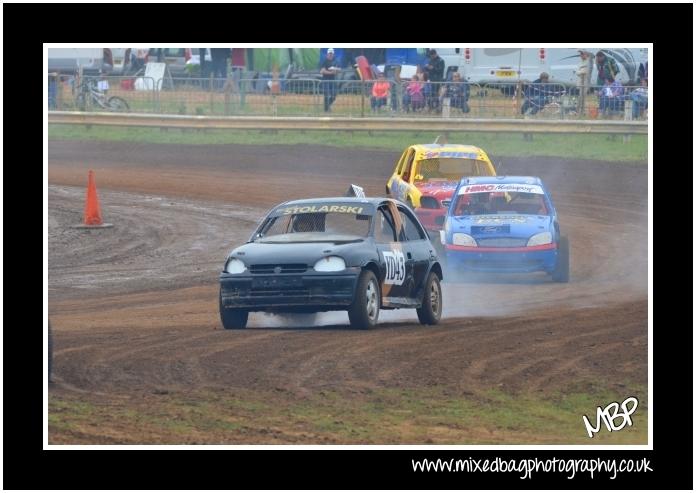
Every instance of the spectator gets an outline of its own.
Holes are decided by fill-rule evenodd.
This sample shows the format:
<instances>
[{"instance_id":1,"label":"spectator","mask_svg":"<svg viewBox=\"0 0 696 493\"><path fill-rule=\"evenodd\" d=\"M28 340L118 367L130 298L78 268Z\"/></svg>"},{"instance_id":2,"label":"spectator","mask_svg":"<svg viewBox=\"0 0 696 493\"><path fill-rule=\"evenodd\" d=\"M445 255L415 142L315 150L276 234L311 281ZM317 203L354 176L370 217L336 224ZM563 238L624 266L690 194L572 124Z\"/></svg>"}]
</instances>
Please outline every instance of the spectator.
<instances>
[{"instance_id":1,"label":"spectator","mask_svg":"<svg viewBox=\"0 0 696 493\"><path fill-rule=\"evenodd\" d=\"M136 73L145 67L146 61L148 54L148 49L131 48L130 54L131 58L131 69L132 73Z\"/></svg>"},{"instance_id":2,"label":"spectator","mask_svg":"<svg viewBox=\"0 0 696 493\"><path fill-rule=\"evenodd\" d=\"M610 112L615 111L621 111L623 108L623 100L624 88L620 81L613 78L610 74L605 81L605 85L602 90L599 97L599 111L606 115Z\"/></svg>"},{"instance_id":3,"label":"spectator","mask_svg":"<svg viewBox=\"0 0 696 493\"><path fill-rule=\"evenodd\" d=\"M432 49L428 51L429 62L424 66L424 72L426 72L428 76L428 80L434 83L438 83L443 81L444 72L445 66L444 60L438 55L436 50Z\"/></svg>"},{"instance_id":4,"label":"spectator","mask_svg":"<svg viewBox=\"0 0 696 493\"><path fill-rule=\"evenodd\" d=\"M470 91L468 83L462 81L459 72L454 72L452 75L452 81L446 84L442 89L441 94L441 98L450 98L450 107L459 108L464 113L468 113L470 110L468 104L468 102Z\"/></svg>"},{"instance_id":5,"label":"spectator","mask_svg":"<svg viewBox=\"0 0 696 493\"><path fill-rule=\"evenodd\" d=\"M401 65L385 65L384 70L385 79L390 83L391 87L390 94L391 94L390 99L391 109L393 113L399 110L399 103L402 99L403 86L402 85L402 80L400 76L401 72Z\"/></svg>"},{"instance_id":6,"label":"spectator","mask_svg":"<svg viewBox=\"0 0 696 493\"><path fill-rule=\"evenodd\" d=\"M414 112L424 107L423 83L420 79L419 75L415 73L407 86L403 98L403 106L407 113L411 108Z\"/></svg>"},{"instance_id":7,"label":"spectator","mask_svg":"<svg viewBox=\"0 0 696 493\"><path fill-rule=\"evenodd\" d=\"M595 59L598 71L596 85L602 88L606 85L606 81L611 77L613 81L620 70L615 60L606 56L606 54L601 50L597 52Z\"/></svg>"},{"instance_id":8,"label":"spectator","mask_svg":"<svg viewBox=\"0 0 696 493\"><path fill-rule=\"evenodd\" d=\"M643 77L640 81L641 85L630 93L629 96L633 103L632 108L632 115L633 119L638 119L643 111L647 109L648 101L648 79Z\"/></svg>"},{"instance_id":9,"label":"spectator","mask_svg":"<svg viewBox=\"0 0 696 493\"><path fill-rule=\"evenodd\" d=\"M336 99L337 89L335 80L336 78L336 73L340 70L334 58L334 48L328 48L325 60L321 64L320 72L322 76L322 89L324 96L324 112L331 112L331 106Z\"/></svg>"},{"instance_id":10,"label":"spectator","mask_svg":"<svg viewBox=\"0 0 696 493\"><path fill-rule=\"evenodd\" d=\"M49 74L48 83L48 103L49 109L57 109L57 98L56 98L58 87L58 73Z\"/></svg>"},{"instance_id":11,"label":"spectator","mask_svg":"<svg viewBox=\"0 0 696 493\"><path fill-rule=\"evenodd\" d=\"M423 71L421 75L423 83L423 91L425 107L430 111L437 109L439 102L437 90L434 84L429 81L429 77L427 72Z\"/></svg>"},{"instance_id":12,"label":"spectator","mask_svg":"<svg viewBox=\"0 0 696 493\"><path fill-rule=\"evenodd\" d=\"M525 87L524 92L525 100L521 108L521 114L526 115L528 110L530 115L534 115L546 105L551 94L551 92L548 87L549 77L548 73L542 72L537 80L534 81L529 85Z\"/></svg>"},{"instance_id":13,"label":"spectator","mask_svg":"<svg viewBox=\"0 0 696 493\"><path fill-rule=\"evenodd\" d=\"M212 59L211 55L210 48L200 48L199 51L201 77L205 79L209 77L212 71Z\"/></svg>"},{"instance_id":14,"label":"spectator","mask_svg":"<svg viewBox=\"0 0 696 493\"><path fill-rule=\"evenodd\" d=\"M589 93L589 89L591 82L592 71L594 62L593 61L594 56L591 52L579 50L580 61L577 68L576 73L578 77L578 103L579 111L584 112L585 104L585 96Z\"/></svg>"},{"instance_id":15,"label":"spectator","mask_svg":"<svg viewBox=\"0 0 696 493\"><path fill-rule=\"evenodd\" d=\"M390 83L386 80L383 72L378 73L378 80L374 82L372 87L371 106L372 112L377 111L381 107L386 105L390 94Z\"/></svg>"},{"instance_id":16,"label":"spectator","mask_svg":"<svg viewBox=\"0 0 696 493\"><path fill-rule=\"evenodd\" d=\"M99 79L97 83L97 88L99 92L103 93L106 98L107 93L109 89L109 84L108 80L106 76L106 71L103 69L101 69Z\"/></svg>"},{"instance_id":17,"label":"spectator","mask_svg":"<svg viewBox=\"0 0 696 493\"><path fill-rule=\"evenodd\" d=\"M226 79L227 77L227 60L230 56L231 52L230 48L210 48L211 59L212 59L211 65L213 77L217 79L219 78ZM220 81L216 81L215 84L216 88L221 88L224 83Z\"/></svg>"}]
</instances>

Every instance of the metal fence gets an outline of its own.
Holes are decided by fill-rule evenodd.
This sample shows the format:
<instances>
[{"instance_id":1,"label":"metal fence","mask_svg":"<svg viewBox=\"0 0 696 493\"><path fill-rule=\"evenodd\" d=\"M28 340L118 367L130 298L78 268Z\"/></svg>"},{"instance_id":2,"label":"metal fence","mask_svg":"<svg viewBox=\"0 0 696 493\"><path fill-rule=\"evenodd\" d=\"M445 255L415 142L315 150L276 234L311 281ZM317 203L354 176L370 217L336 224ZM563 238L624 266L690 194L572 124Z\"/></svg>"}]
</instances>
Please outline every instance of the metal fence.
<instances>
[{"instance_id":1,"label":"metal fence","mask_svg":"<svg viewBox=\"0 0 696 493\"><path fill-rule=\"evenodd\" d=\"M647 97L638 86L625 87L609 98L601 87L586 90L554 84L501 83L480 85L458 82L382 81L294 79L213 79L191 78L155 80L143 77L106 77L51 75L49 79L49 109L67 111L118 111L178 115L233 116L323 116L356 117L387 116L427 118L510 118L591 120L596 119L647 119Z\"/></svg>"}]
</instances>

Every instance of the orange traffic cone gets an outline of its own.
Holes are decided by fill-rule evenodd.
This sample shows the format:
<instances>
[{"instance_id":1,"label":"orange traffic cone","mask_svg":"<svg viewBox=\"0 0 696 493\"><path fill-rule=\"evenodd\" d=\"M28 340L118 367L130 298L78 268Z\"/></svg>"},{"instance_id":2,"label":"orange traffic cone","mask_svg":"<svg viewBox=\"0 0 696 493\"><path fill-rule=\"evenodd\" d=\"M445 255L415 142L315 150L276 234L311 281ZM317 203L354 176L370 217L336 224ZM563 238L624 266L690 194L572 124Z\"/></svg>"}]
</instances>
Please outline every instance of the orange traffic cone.
<instances>
[{"instance_id":1,"label":"orange traffic cone","mask_svg":"<svg viewBox=\"0 0 696 493\"><path fill-rule=\"evenodd\" d=\"M82 228L106 228L114 226L111 224L103 223L96 188L94 177L94 172L90 169L88 176L88 183L85 208L84 211L84 223L75 227Z\"/></svg>"},{"instance_id":2,"label":"orange traffic cone","mask_svg":"<svg viewBox=\"0 0 696 493\"><path fill-rule=\"evenodd\" d=\"M90 169L88 176L88 184L85 208L84 213L84 225L96 226L101 225L103 221L102 221L99 203L94 178L94 172Z\"/></svg>"}]
</instances>

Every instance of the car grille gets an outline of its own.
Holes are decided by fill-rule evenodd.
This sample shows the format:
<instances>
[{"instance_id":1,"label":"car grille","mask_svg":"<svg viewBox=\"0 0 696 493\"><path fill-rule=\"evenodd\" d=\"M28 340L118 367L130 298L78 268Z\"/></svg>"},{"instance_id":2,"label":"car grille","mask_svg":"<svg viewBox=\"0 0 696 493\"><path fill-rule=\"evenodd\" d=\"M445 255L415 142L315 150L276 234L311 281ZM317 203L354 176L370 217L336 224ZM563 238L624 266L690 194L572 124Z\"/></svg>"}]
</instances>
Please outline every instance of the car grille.
<instances>
[{"instance_id":1,"label":"car grille","mask_svg":"<svg viewBox=\"0 0 696 493\"><path fill-rule=\"evenodd\" d=\"M302 296L310 296L310 290L302 287L294 287L292 288L277 289L253 288L248 292L250 297L271 297L280 298Z\"/></svg>"},{"instance_id":2,"label":"car grille","mask_svg":"<svg viewBox=\"0 0 696 493\"><path fill-rule=\"evenodd\" d=\"M302 273L306 271L308 267L306 264L255 264L250 266L250 272L253 274L279 274Z\"/></svg>"},{"instance_id":3,"label":"car grille","mask_svg":"<svg viewBox=\"0 0 696 493\"><path fill-rule=\"evenodd\" d=\"M477 239L477 242L480 247L522 247L526 246L527 242L527 238L485 238L481 239Z\"/></svg>"},{"instance_id":4,"label":"car grille","mask_svg":"<svg viewBox=\"0 0 696 493\"><path fill-rule=\"evenodd\" d=\"M475 269L507 269L514 270L522 268L532 269L536 268L541 269L544 261L535 259L522 259L513 261L509 260L504 260L486 259L484 260L470 260L463 262L464 268Z\"/></svg>"}]
</instances>

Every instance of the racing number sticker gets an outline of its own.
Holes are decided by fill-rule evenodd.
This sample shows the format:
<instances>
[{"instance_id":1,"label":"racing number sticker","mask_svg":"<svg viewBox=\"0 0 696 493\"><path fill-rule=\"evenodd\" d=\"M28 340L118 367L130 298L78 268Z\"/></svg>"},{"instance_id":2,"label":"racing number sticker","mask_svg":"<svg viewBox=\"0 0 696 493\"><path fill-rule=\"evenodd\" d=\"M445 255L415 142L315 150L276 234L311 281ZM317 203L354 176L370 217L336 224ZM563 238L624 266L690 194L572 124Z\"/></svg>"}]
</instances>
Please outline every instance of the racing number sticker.
<instances>
[{"instance_id":1,"label":"racing number sticker","mask_svg":"<svg viewBox=\"0 0 696 493\"><path fill-rule=\"evenodd\" d=\"M386 267L386 274L384 284L403 285L405 278L405 261L403 253L400 251L397 250L393 251L383 251Z\"/></svg>"}]
</instances>

